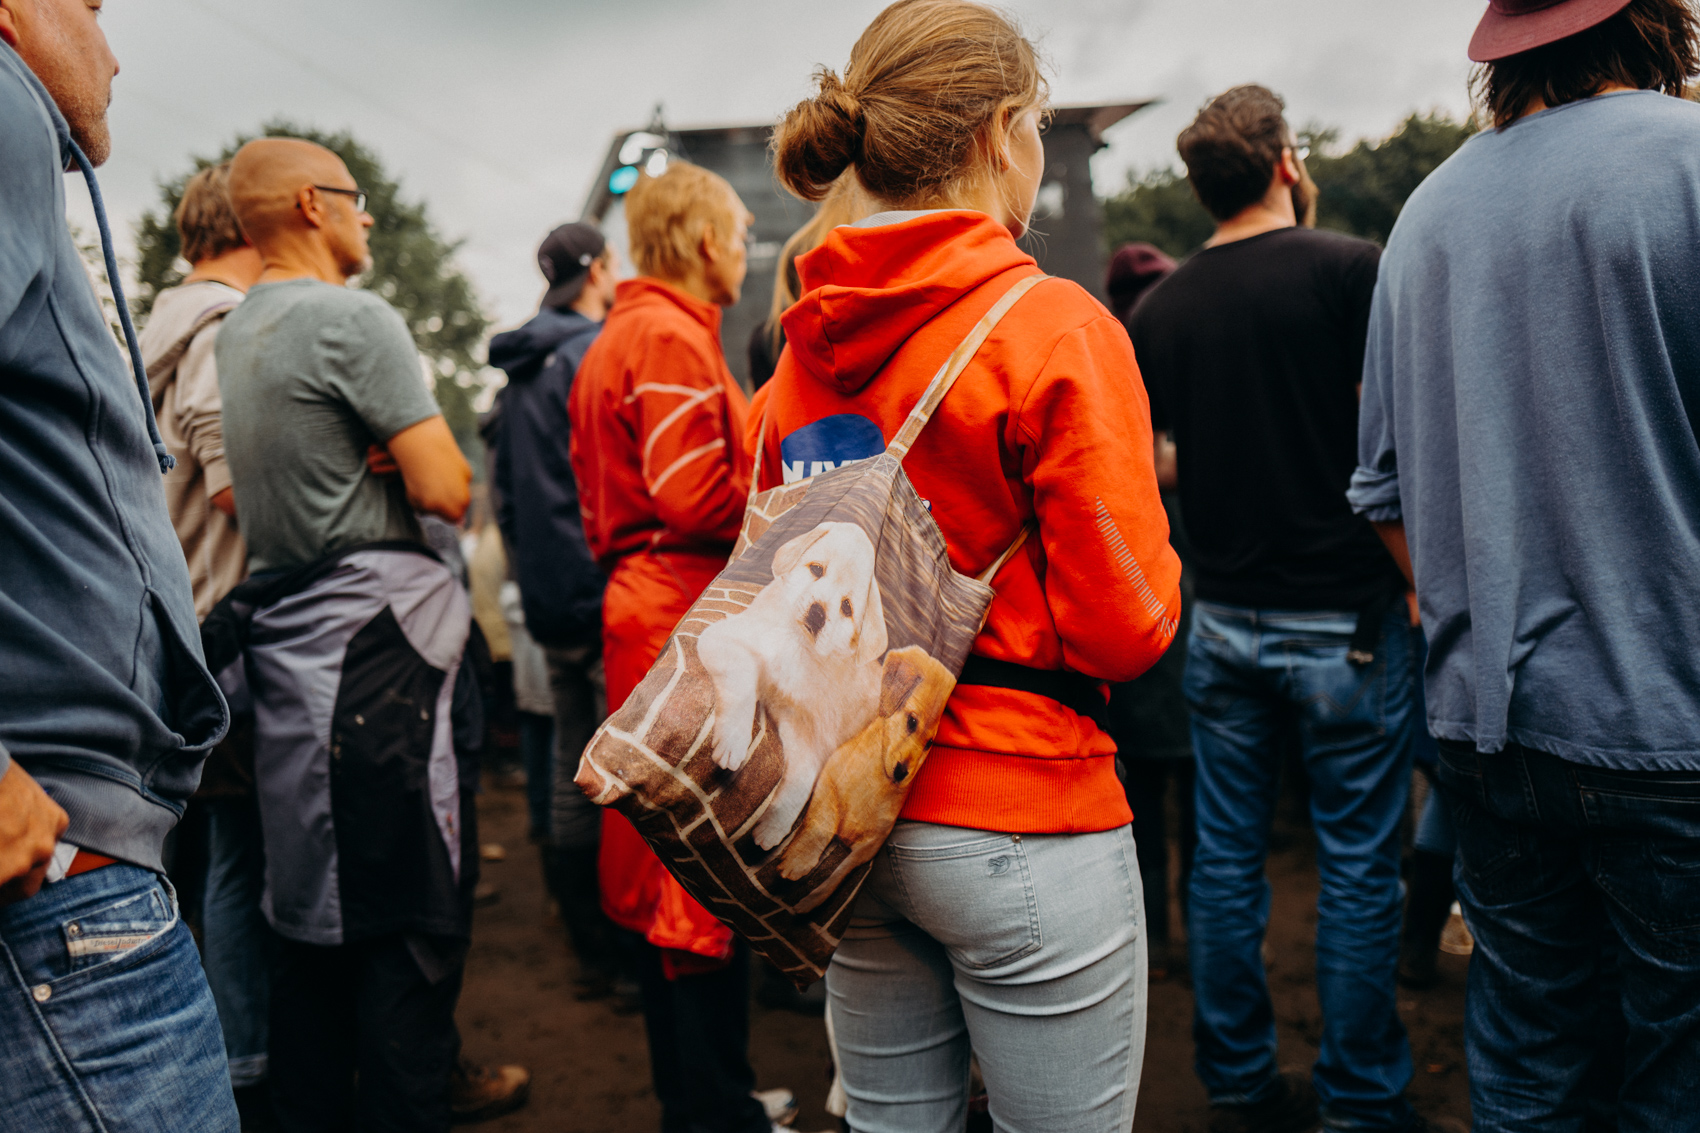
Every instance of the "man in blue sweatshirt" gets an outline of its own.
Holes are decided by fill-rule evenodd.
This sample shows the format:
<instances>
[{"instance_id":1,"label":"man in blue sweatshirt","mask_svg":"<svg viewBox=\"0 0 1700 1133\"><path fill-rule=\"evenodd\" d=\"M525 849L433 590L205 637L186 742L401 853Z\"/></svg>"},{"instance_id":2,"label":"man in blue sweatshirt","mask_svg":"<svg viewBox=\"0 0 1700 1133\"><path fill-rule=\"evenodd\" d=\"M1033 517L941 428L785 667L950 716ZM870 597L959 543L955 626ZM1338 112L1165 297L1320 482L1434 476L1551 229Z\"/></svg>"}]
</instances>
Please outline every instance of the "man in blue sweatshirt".
<instances>
[{"instance_id":1,"label":"man in blue sweatshirt","mask_svg":"<svg viewBox=\"0 0 1700 1133\"><path fill-rule=\"evenodd\" d=\"M549 285L536 316L519 328L492 337L489 362L507 373L494 432L494 500L498 523L521 595L526 632L545 649L554 704L554 769L528 767L528 789L553 810L549 843L542 848L549 887L558 901L580 964L582 995L594 998L612 991L619 964L613 926L601 909L596 867L600 825L599 811L572 782L578 758L605 712L600 653L602 592L606 581L586 546L577 485L567 456L570 427L566 401L580 361L596 336L614 299L615 256L597 227L580 221L555 228L538 248L538 264Z\"/></svg>"},{"instance_id":2,"label":"man in blue sweatshirt","mask_svg":"<svg viewBox=\"0 0 1700 1133\"><path fill-rule=\"evenodd\" d=\"M67 228L62 170L80 168L93 195L112 276L116 274L92 170L111 148L104 117L117 64L96 21L101 0L0 0L0 358L0 1037L0 1129L232 1130L237 1124L217 1015L190 935L162 873L161 845L198 781L205 753L226 731L228 710L203 661L188 573L165 507L161 471L166 466L126 314L131 362L116 347Z\"/></svg>"},{"instance_id":3,"label":"man in blue sweatshirt","mask_svg":"<svg viewBox=\"0 0 1700 1133\"><path fill-rule=\"evenodd\" d=\"M1440 740L1440 784L1458 828L1457 895L1477 944L1469 967L1466 1037L1475 1130L1692 1129L1700 1068L1700 316L1700 107L1679 98L1700 61L1695 12L1686 0L1494 0L1470 47L1493 126L1472 138L1409 198L1383 254L1369 327L1356 470L1348 497L1413 572L1430 650L1425 672L1429 730Z\"/></svg>"}]
</instances>

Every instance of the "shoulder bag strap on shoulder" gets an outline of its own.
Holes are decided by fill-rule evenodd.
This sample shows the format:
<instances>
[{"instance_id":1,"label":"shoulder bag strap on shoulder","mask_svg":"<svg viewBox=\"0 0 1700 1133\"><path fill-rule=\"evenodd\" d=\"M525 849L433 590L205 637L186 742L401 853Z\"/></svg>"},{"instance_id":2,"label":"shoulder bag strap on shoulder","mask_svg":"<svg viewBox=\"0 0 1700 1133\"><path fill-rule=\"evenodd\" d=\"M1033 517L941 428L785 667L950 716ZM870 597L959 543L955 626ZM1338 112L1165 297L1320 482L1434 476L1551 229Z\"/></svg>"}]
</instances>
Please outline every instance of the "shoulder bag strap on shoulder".
<instances>
[{"instance_id":1,"label":"shoulder bag strap on shoulder","mask_svg":"<svg viewBox=\"0 0 1700 1133\"><path fill-rule=\"evenodd\" d=\"M1007 312L1033 287L1049 277L1042 273L1036 273L1017 282L988 311L946 360L888 447L887 453L901 461L952 387L985 340Z\"/></svg>"},{"instance_id":2,"label":"shoulder bag strap on shoulder","mask_svg":"<svg viewBox=\"0 0 1700 1133\"><path fill-rule=\"evenodd\" d=\"M983 343L1002 318L1028 290L1049 277L1043 273L1034 273L1012 286L982 318L946 360L931 382L887 449L887 453L901 461L944 398ZM758 435L749 497L752 501L759 492L759 482L769 414L765 405ZM1025 531L994 566L993 574L1027 537Z\"/></svg>"}]
</instances>

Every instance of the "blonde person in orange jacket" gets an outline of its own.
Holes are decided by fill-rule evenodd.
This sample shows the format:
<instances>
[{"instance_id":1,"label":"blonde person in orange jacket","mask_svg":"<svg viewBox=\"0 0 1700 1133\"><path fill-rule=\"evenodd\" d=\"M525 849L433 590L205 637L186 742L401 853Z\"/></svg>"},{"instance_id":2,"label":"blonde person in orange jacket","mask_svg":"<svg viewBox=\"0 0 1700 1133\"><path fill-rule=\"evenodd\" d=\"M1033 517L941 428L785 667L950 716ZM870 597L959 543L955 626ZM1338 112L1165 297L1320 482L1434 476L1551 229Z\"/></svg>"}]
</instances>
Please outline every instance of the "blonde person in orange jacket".
<instances>
[{"instance_id":1,"label":"blonde person in orange jacket","mask_svg":"<svg viewBox=\"0 0 1700 1133\"><path fill-rule=\"evenodd\" d=\"M1144 1048L1146 963L1141 887L1126 800L1113 769L1114 745L1093 720L1105 704L1100 682L1131 680L1169 648L1179 611L1179 572L1153 470L1149 404L1123 327L1079 285L1058 278L1037 284L994 330L909 452L904 467L944 533L953 567L972 576L984 570L1031 520L1038 533L996 576L989 616L892 837L879 854L826 980L850 1127L861 1133L954 1133L964 1127L970 1049L980 1060L996 1129L1027 1132L1124 1133L1131 1125ZM818 71L819 93L785 115L774 142L779 177L801 196L818 200L848 167L873 201L874 215L835 230L798 264L804 294L782 317L789 346L751 410L763 489L882 452L946 357L1008 288L1039 270L1014 241L1026 229L1045 164L1040 134L1047 92L1032 46L995 10L961 0L902 0L881 13L854 46L844 76Z\"/></svg>"},{"instance_id":2,"label":"blonde person in orange jacket","mask_svg":"<svg viewBox=\"0 0 1700 1133\"><path fill-rule=\"evenodd\" d=\"M570 453L589 547L608 576L603 608L603 644L609 708L617 709L647 673L680 618L726 563L741 523L752 467L742 444L749 404L723 360L719 333L722 308L737 303L746 271L745 235L752 217L726 181L709 171L675 160L659 177L642 177L624 201L631 253L640 275L617 286L615 304L579 367L568 401L571 426ZM753 1097L754 1077L748 1061L748 954L727 929L680 887L624 817L605 811L598 867L604 908L616 924L641 938L639 964L652 1071L666 1130L766 1133L774 1127L769 1115L791 1106L787 1091Z\"/></svg>"}]
</instances>

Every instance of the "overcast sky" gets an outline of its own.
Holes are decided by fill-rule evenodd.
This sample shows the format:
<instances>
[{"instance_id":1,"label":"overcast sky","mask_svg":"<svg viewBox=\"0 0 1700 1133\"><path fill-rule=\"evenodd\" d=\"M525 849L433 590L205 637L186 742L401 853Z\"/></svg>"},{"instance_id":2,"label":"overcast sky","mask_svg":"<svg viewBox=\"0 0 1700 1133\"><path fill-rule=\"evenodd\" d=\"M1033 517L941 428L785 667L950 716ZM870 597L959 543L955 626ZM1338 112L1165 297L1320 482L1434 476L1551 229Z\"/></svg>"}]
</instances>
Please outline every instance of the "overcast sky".
<instances>
[{"instance_id":1,"label":"overcast sky","mask_svg":"<svg viewBox=\"0 0 1700 1133\"><path fill-rule=\"evenodd\" d=\"M550 227L577 216L613 131L645 124L658 101L674 126L768 122L809 91L809 73L822 62L841 71L855 37L884 5L878 0L303 0L273 5L244 0L107 0L102 21L123 68L114 85L113 155L100 174L120 243L128 251L134 222L157 198L156 182L185 170L191 154L214 154L229 138L277 116L329 130L347 128L375 151L449 238L465 241L458 258L500 326L529 316L543 289L532 255ZM1174 137L1205 97L1238 82L1262 81L1286 96L1292 122L1339 126L1345 139L1386 134L1411 110L1466 110L1466 43L1484 0L1015 0L1008 3L1048 58L1057 103L1163 99L1112 130L1093 170L1100 193L1120 184L1126 171L1172 163ZM67 183L73 216L87 218L86 195L74 176Z\"/></svg>"}]
</instances>

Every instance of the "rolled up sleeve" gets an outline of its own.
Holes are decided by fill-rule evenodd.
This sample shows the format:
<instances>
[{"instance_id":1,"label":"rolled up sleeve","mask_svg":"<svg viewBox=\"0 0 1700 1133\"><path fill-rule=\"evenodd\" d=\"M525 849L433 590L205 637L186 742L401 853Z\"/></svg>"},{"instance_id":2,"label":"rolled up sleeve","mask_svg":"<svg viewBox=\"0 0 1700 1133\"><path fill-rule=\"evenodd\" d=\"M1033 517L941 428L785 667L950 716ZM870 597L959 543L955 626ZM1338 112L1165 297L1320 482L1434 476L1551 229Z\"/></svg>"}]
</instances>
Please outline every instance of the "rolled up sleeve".
<instances>
[{"instance_id":1,"label":"rolled up sleeve","mask_svg":"<svg viewBox=\"0 0 1700 1133\"><path fill-rule=\"evenodd\" d=\"M1366 345L1358 428L1358 463L1345 496L1353 510L1373 522L1397 522L1403 518L1395 436L1393 381L1389 303L1385 287L1378 284L1372 306Z\"/></svg>"}]
</instances>

